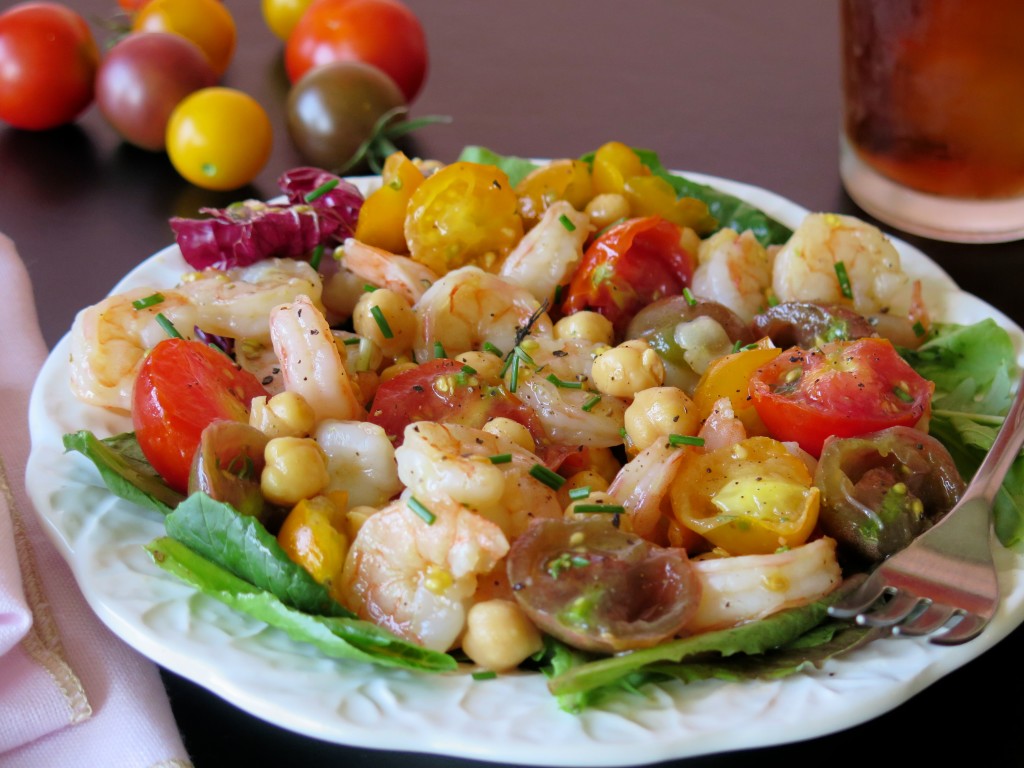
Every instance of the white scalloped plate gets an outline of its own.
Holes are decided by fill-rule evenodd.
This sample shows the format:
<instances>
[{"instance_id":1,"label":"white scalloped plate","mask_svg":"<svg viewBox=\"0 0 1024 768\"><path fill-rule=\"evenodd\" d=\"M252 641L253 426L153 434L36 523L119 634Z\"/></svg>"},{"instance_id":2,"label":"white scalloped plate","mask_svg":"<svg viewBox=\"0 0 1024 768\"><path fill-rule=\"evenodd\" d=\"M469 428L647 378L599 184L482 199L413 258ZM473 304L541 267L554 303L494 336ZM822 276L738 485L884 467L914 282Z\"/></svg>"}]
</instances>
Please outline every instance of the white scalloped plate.
<instances>
[{"instance_id":1,"label":"white scalloped plate","mask_svg":"<svg viewBox=\"0 0 1024 768\"><path fill-rule=\"evenodd\" d=\"M983 636L963 646L943 648L915 640L882 640L827 664L822 670L770 682L671 684L644 687L642 695L624 694L598 708L576 716L559 711L540 674L512 674L477 682L467 672L433 676L330 660L285 635L196 592L152 565L142 546L164 533L161 518L111 496L85 458L62 451L62 434L87 428L103 436L129 430L130 421L78 403L68 389L68 338L53 350L35 385L30 406L31 453L27 473L28 490L51 535L70 564L88 602L101 619L126 642L162 666L205 687L253 715L300 733L341 744L391 750L397 749L522 764L610 766L629 765L806 739L853 726L891 709L996 644L1024 619L1023 551L997 551L1004 602ZM1014 323L981 300L959 291L949 276L919 251L896 241L908 273L921 278L936 318L968 323L992 316L1012 332L1019 351L1024 336ZM718 178L687 174L742 198L795 228L807 211L766 190ZM188 268L174 246L148 259L121 281L114 291L141 285L171 287Z\"/></svg>"}]
</instances>

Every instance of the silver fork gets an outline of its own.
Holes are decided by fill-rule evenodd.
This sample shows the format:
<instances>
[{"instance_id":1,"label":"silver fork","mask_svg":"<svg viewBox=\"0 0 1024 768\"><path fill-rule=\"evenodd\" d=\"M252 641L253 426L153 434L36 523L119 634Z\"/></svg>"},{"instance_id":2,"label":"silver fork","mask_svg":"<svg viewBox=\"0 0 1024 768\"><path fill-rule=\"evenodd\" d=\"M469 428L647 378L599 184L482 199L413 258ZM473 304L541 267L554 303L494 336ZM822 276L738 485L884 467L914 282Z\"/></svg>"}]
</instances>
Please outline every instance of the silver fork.
<instances>
[{"instance_id":1,"label":"silver fork","mask_svg":"<svg viewBox=\"0 0 1024 768\"><path fill-rule=\"evenodd\" d=\"M1024 384L1020 384L1006 419L991 448L960 500L945 517L906 548L883 562L856 588L829 608L830 615L839 618L854 618L859 624L877 627L891 627L892 634L904 636L930 635L930 642L945 645L961 644L977 637L991 620L999 601L999 586L992 556L991 529L992 504L1005 476L1024 443Z\"/></svg>"}]
</instances>

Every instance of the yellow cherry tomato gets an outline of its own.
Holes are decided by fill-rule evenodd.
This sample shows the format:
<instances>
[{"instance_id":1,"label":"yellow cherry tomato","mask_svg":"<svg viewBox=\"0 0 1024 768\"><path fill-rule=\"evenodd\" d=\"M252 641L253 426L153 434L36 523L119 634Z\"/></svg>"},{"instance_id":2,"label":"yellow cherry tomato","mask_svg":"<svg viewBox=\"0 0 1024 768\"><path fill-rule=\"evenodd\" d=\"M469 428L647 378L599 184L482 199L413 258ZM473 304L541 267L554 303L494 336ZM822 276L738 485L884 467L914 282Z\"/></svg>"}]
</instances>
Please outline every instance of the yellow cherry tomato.
<instances>
[{"instance_id":1,"label":"yellow cherry tomato","mask_svg":"<svg viewBox=\"0 0 1024 768\"><path fill-rule=\"evenodd\" d=\"M313 0L262 0L262 11L265 23L274 35L283 41L287 41L292 31Z\"/></svg>"},{"instance_id":2,"label":"yellow cherry tomato","mask_svg":"<svg viewBox=\"0 0 1024 768\"><path fill-rule=\"evenodd\" d=\"M767 434L767 430L758 415L749 394L749 381L754 372L773 360L780 354L781 350L772 346L770 340L764 339L754 348L740 351L721 357L711 363L698 382L693 399L701 419L706 419L713 411L715 402L724 397L730 400L735 414L743 423L749 434Z\"/></svg>"},{"instance_id":3,"label":"yellow cherry tomato","mask_svg":"<svg viewBox=\"0 0 1024 768\"><path fill-rule=\"evenodd\" d=\"M408 253L408 248L403 229L409 202L414 192L424 180L424 176L417 166L401 152L395 152L386 159L382 172L382 185L366 198L361 208L354 236L358 241L395 253Z\"/></svg>"},{"instance_id":4,"label":"yellow cherry tomato","mask_svg":"<svg viewBox=\"0 0 1024 768\"><path fill-rule=\"evenodd\" d=\"M266 112L256 100L241 91L220 87L200 89L184 99L173 111L168 121L166 143L168 155L175 169L187 180L198 186L214 190L232 190L251 182L267 162L272 148L272 127Z\"/></svg>"},{"instance_id":5,"label":"yellow cherry tomato","mask_svg":"<svg viewBox=\"0 0 1024 768\"><path fill-rule=\"evenodd\" d=\"M493 272L523 236L523 223L518 211L518 200L505 173L495 166L464 162L458 162L441 169L426 179L413 194L405 221L405 233L412 258L442 275L456 268L471 264Z\"/></svg>"},{"instance_id":6,"label":"yellow cherry tomato","mask_svg":"<svg viewBox=\"0 0 1024 768\"><path fill-rule=\"evenodd\" d=\"M816 525L821 493L812 484L811 474L803 460L789 452L783 444L770 438L758 436L703 454L695 453L684 463L669 489L673 513L681 526L699 534L716 546L733 555L770 554L782 547L793 547L805 543Z\"/></svg>"},{"instance_id":7,"label":"yellow cherry tomato","mask_svg":"<svg viewBox=\"0 0 1024 768\"><path fill-rule=\"evenodd\" d=\"M651 175L640 175L626 179L623 192L630 206L630 214L635 217L658 215L681 227L690 227L701 235L708 235L717 228L717 220L712 216L706 203L693 197L678 197L672 185L663 178Z\"/></svg>"},{"instance_id":8,"label":"yellow cherry tomato","mask_svg":"<svg viewBox=\"0 0 1024 768\"><path fill-rule=\"evenodd\" d=\"M587 163L577 160L556 160L531 172L514 188L519 200L519 209L527 229L535 225L550 205L557 200L566 200L577 210L582 211L594 195L594 190L590 168Z\"/></svg>"},{"instance_id":9,"label":"yellow cherry tomato","mask_svg":"<svg viewBox=\"0 0 1024 768\"><path fill-rule=\"evenodd\" d=\"M236 45L236 26L231 13L220 0L150 0L135 15L132 22L132 32L161 32L177 34L194 42L206 55L218 77L224 73L231 61Z\"/></svg>"},{"instance_id":10,"label":"yellow cherry tomato","mask_svg":"<svg viewBox=\"0 0 1024 768\"><path fill-rule=\"evenodd\" d=\"M638 155L628 146L620 142L614 141L602 145L595 154L593 162L593 185L595 194L615 193L623 195L627 179L648 174L648 170L642 163Z\"/></svg>"},{"instance_id":11,"label":"yellow cherry tomato","mask_svg":"<svg viewBox=\"0 0 1024 768\"><path fill-rule=\"evenodd\" d=\"M347 493L335 492L328 495L318 496L298 502L289 513L282 524L277 536L278 542L291 560L304 568L312 577L335 595L340 575L348 551L349 543L346 531L347 519Z\"/></svg>"}]
</instances>

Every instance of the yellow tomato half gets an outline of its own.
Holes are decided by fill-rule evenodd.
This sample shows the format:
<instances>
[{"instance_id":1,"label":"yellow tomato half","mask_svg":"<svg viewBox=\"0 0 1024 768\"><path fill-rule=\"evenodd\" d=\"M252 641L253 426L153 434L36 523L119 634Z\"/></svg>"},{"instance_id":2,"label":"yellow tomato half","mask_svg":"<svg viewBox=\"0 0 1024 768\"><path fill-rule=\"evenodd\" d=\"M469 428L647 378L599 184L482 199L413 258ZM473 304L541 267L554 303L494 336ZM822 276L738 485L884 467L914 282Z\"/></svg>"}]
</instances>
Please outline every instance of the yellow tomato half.
<instances>
[{"instance_id":1,"label":"yellow tomato half","mask_svg":"<svg viewBox=\"0 0 1024 768\"><path fill-rule=\"evenodd\" d=\"M408 249L403 229L406 215L412 195L424 180L424 176L417 166L402 152L395 152L386 159L382 173L382 185L366 198L360 211L354 237L361 242L397 254L407 253Z\"/></svg>"},{"instance_id":2,"label":"yellow tomato half","mask_svg":"<svg viewBox=\"0 0 1024 768\"><path fill-rule=\"evenodd\" d=\"M810 472L803 460L794 455L780 442L764 437L752 437L737 444L688 458L673 482L670 491L672 510L679 523L732 555L770 554L782 547L795 547L805 542L816 525L821 492L812 485Z\"/></svg>"},{"instance_id":3,"label":"yellow tomato half","mask_svg":"<svg viewBox=\"0 0 1024 768\"><path fill-rule=\"evenodd\" d=\"M729 399L736 415L743 423L749 434L768 434L754 407L749 392L749 380L755 371L774 360L781 352L766 339L758 343L757 347L726 355L712 362L699 381L693 397L700 418L705 419L710 415L716 402L723 397Z\"/></svg>"}]
</instances>

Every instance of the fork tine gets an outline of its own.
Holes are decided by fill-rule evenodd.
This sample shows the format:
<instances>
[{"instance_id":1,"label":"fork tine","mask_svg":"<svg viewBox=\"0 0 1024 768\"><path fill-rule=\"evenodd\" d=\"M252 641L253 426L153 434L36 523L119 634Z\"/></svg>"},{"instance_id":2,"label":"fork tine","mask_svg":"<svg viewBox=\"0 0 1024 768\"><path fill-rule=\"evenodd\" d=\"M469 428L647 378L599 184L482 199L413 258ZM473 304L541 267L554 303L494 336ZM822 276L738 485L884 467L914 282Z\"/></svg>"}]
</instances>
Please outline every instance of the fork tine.
<instances>
[{"instance_id":1,"label":"fork tine","mask_svg":"<svg viewBox=\"0 0 1024 768\"><path fill-rule=\"evenodd\" d=\"M955 613L955 609L948 605L932 603L919 615L912 618L908 621L893 627L893 634L901 636L914 637L926 635L936 631L946 624Z\"/></svg>"},{"instance_id":2,"label":"fork tine","mask_svg":"<svg viewBox=\"0 0 1024 768\"><path fill-rule=\"evenodd\" d=\"M861 614L885 594L886 588L880 579L868 578L862 578L862 583L852 588L852 590L828 608L829 615L835 618L849 619Z\"/></svg>"},{"instance_id":3,"label":"fork tine","mask_svg":"<svg viewBox=\"0 0 1024 768\"><path fill-rule=\"evenodd\" d=\"M856 622L862 626L887 627L897 624L913 614L922 602L922 598L897 590L889 590L893 593L891 599L876 610L863 613L857 616Z\"/></svg>"},{"instance_id":4,"label":"fork tine","mask_svg":"<svg viewBox=\"0 0 1024 768\"><path fill-rule=\"evenodd\" d=\"M964 612L961 620L947 631L935 634L929 638L930 642L941 645L954 645L964 643L978 636L988 624L989 619L974 613Z\"/></svg>"}]
</instances>

